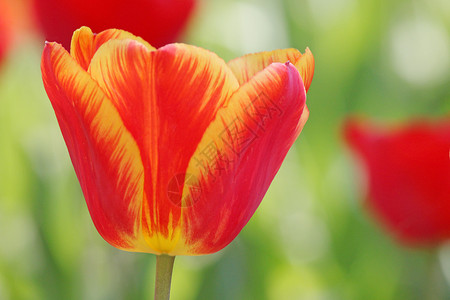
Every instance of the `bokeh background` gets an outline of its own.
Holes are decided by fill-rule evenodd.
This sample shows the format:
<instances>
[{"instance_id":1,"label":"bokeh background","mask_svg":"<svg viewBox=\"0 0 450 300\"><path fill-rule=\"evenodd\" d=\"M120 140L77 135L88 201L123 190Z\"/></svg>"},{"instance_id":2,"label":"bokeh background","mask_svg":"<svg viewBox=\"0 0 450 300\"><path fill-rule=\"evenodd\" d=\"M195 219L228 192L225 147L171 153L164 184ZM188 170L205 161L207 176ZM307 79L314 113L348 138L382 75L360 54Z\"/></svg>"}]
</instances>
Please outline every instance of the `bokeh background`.
<instances>
[{"instance_id":1,"label":"bokeh background","mask_svg":"<svg viewBox=\"0 0 450 300\"><path fill-rule=\"evenodd\" d=\"M342 140L342 122L349 114L359 114L392 124L423 116L437 118L450 112L450 2L445 0L205 0L200 2L184 36L180 40L212 50L226 60L251 52L291 47L303 50L309 46L316 59L315 75L307 99L311 114L302 134L290 152L257 212L235 241L217 254L199 257L176 257L171 299L296 299L315 300L380 299L450 299L450 245L435 249L411 249L398 245L365 207L365 184L363 172ZM151 299L154 285L155 259L153 255L129 253L114 249L102 239L93 226L48 98L45 93L40 76L40 59L44 40L29 17L27 1L16 0L14 10L16 35L11 48L0 69L0 299Z\"/></svg>"}]
</instances>

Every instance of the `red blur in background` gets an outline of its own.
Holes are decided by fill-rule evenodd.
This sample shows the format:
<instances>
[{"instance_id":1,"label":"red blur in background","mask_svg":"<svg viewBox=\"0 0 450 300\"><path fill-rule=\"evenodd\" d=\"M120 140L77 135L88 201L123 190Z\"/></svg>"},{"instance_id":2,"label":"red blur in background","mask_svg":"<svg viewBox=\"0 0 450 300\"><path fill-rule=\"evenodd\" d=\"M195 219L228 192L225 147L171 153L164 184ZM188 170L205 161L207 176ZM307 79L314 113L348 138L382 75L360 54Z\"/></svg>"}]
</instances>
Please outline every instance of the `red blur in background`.
<instances>
[{"instance_id":1,"label":"red blur in background","mask_svg":"<svg viewBox=\"0 0 450 300\"><path fill-rule=\"evenodd\" d=\"M450 238L450 160L449 156L450 144L450 119L438 121L415 121L397 128L390 129L360 120L352 119L347 122L344 129L346 141L361 160L368 176L369 190L368 206L389 231L403 244L409 246L434 246Z\"/></svg>"},{"instance_id":2,"label":"red blur in background","mask_svg":"<svg viewBox=\"0 0 450 300\"><path fill-rule=\"evenodd\" d=\"M66 49L70 49L70 43L73 32L82 26L88 26L95 32L100 32L109 28L119 28L131 32L141 37L156 48L175 41L185 26L195 6L195 0L131 0L127 1L119 0L34 0L34 9L37 19L43 30L46 40L61 43Z\"/></svg>"}]
</instances>

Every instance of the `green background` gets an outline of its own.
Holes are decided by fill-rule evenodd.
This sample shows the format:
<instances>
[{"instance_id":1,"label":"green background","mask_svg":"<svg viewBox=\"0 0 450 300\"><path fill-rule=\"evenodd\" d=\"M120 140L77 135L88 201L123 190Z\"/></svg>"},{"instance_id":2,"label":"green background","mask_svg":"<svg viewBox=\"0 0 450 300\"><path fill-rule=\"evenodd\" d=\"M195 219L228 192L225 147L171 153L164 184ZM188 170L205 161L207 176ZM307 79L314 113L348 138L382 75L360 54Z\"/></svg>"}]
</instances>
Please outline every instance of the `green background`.
<instances>
[{"instance_id":1,"label":"green background","mask_svg":"<svg viewBox=\"0 0 450 300\"><path fill-rule=\"evenodd\" d=\"M351 114L363 115L381 121L396 123L423 116L437 118L448 114L450 107L450 2L446 0L342 0L202 1L182 41L212 50L226 60L251 52L293 47L302 51L309 46L316 60L315 75L307 97L310 117L300 137L291 150L258 210L236 240L219 253L200 257L176 257L171 299L298 299L315 300L380 299L449 299L450 247L445 245L438 249L418 249L404 248L391 239L364 205L365 185L364 176L341 138L342 121ZM30 34L11 52L0 73L0 299L150 299L153 293L155 266L155 256L148 254L127 253L113 248L102 239L93 226L49 101L44 91L40 75L40 57L43 47L42 37Z\"/></svg>"}]
</instances>

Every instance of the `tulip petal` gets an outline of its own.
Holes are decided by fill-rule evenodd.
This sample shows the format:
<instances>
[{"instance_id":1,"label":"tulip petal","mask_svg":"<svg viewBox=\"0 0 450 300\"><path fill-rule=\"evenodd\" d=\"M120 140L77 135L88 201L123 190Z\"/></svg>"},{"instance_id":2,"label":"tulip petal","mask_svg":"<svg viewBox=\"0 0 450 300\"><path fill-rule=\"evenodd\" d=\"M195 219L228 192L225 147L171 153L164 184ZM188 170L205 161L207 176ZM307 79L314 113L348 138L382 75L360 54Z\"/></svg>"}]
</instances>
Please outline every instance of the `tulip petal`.
<instances>
[{"instance_id":1,"label":"tulip petal","mask_svg":"<svg viewBox=\"0 0 450 300\"><path fill-rule=\"evenodd\" d=\"M274 63L261 72L257 74L234 94L228 106L221 109L205 133L190 161L187 171L189 181L185 183L182 202L183 211L182 242L173 250L174 254L204 254L216 252L233 240L254 213L280 166L285 156L299 134L307 117L303 117L306 97L305 90L299 73L290 62L285 64Z\"/></svg>"},{"instance_id":2,"label":"tulip petal","mask_svg":"<svg viewBox=\"0 0 450 300\"><path fill-rule=\"evenodd\" d=\"M73 56L83 69L87 70L92 59L95 53L101 45L110 40L118 40L129 39L134 40L146 46L150 50L156 50L151 45L141 38L134 35L128 32L123 30L113 29L105 30L98 34L94 34L90 28L84 26L74 32L71 43L71 47L70 51L72 56Z\"/></svg>"},{"instance_id":3,"label":"tulip petal","mask_svg":"<svg viewBox=\"0 0 450 300\"><path fill-rule=\"evenodd\" d=\"M140 219L142 207L144 171L139 149L131 134L127 131L115 107L95 82L59 44L49 43L45 47L42 59L42 72L45 87L53 106L75 170L85 196L87 204L95 226L104 239L115 247L126 250L158 253L153 249L149 248L142 235Z\"/></svg>"},{"instance_id":4,"label":"tulip petal","mask_svg":"<svg viewBox=\"0 0 450 300\"><path fill-rule=\"evenodd\" d=\"M257 72L261 71L273 62L277 62L284 63L288 61L294 65L300 73L306 90L307 92L314 76L314 58L309 48L306 48L304 55L296 49L292 49L287 49L256 53L243 56L232 60L228 62L228 65L238 79L239 83L242 84L246 82L254 76Z\"/></svg>"},{"instance_id":5,"label":"tulip petal","mask_svg":"<svg viewBox=\"0 0 450 300\"><path fill-rule=\"evenodd\" d=\"M436 245L450 238L450 204L449 200L450 190L450 161L449 157L450 143L450 119L438 122L422 121L414 121L407 125L394 129L385 128L367 121L356 119L347 120L344 131L347 142L361 159L368 175L369 195L367 204L381 222L398 240L407 245L413 246L427 246Z\"/></svg>"},{"instance_id":6,"label":"tulip petal","mask_svg":"<svg viewBox=\"0 0 450 300\"><path fill-rule=\"evenodd\" d=\"M168 186L184 181L183 173L204 132L219 110L239 87L238 82L223 60L211 52L197 47L180 44L167 45L156 51L150 51L139 43L129 40L113 40L102 45L93 57L88 71L113 102L127 128L135 139L141 152L145 171L145 192L148 202L144 203L144 227L148 243L163 253L169 253L178 240L180 231L179 226L181 210L168 193Z\"/></svg>"}]
</instances>

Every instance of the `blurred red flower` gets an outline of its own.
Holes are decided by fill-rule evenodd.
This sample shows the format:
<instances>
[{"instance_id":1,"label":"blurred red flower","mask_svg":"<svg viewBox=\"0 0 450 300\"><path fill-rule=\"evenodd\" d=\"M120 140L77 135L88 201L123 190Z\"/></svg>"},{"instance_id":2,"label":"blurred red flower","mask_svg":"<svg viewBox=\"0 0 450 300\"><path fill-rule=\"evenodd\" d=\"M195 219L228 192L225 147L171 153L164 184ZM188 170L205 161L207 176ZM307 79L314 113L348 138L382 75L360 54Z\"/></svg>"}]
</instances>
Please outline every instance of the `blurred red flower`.
<instances>
[{"instance_id":1,"label":"blurred red flower","mask_svg":"<svg viewBox=\"0 0 450 300\"><path fill-rule=\"evenodd\" d=\"M378 218L399 241L410 246L432 246L450 238L450 161L449 157L450 143L450 119L433 122L425 121L416 121L398 128L392 129L382 128L371 123L353 119L347 122L345 129L345 136L348 143L361 159L368 174L369 186L369 206L375 213Z\"/></svg>"},{"instance_id":2,"label":"blurred red flower","mask_svg":"<svg viewBox=\"0 0 450 300\"><path fill-rule=\"evenodd\" d=\"M46 40L59 42L67 49L69 49L72 32L84 25L89 26L95 33L110 28L120 28L132 32L146 40L154 46L159 47L174 41L185 25L195 5L195 0L131 0L127 1L117 0L34 0L34 9L45 36Z\"/></svg>"}]
</instances>

